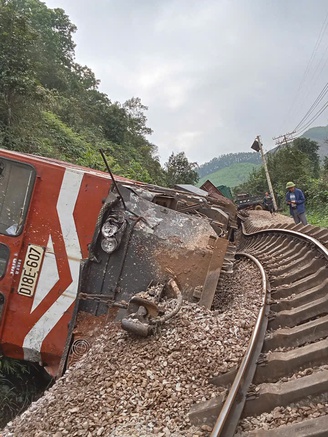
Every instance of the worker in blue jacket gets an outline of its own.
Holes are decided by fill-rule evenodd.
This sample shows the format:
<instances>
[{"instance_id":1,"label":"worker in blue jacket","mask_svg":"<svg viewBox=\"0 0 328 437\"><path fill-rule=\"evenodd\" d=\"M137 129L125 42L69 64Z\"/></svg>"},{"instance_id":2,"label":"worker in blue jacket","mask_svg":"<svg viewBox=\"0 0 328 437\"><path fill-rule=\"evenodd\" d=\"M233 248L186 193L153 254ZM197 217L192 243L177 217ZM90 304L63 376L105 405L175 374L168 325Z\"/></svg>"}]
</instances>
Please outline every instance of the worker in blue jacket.
<instances>
[{"instance_id":1,"label":"worker in blue jacket","mask_svg":"<svg viewBox=\"0 0 328 437\"><path fill-rule=\"evenodd\" d=\"M297 224L301 222L303 225L307 225L307 221L305 211L305 197L303 193L300 189L296 188L295 184L292 182L288 182L286 185L286 189L288 190L286 194L286 202L290 208L290 213L293 218L295 223Z\"/></svg>"}]
</instances>

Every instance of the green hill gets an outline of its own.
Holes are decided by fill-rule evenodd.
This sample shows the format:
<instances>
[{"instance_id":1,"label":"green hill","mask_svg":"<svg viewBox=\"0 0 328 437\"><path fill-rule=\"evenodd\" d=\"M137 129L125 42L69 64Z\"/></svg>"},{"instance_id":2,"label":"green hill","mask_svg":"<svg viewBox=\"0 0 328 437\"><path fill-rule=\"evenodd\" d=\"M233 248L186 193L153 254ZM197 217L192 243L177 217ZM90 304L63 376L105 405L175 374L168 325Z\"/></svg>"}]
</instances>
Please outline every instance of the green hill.
<instances>
[{"instance_id":1,"label":"green hill","mask_svg":"<svg viewBox=\"0 0 328 437\"><path fill-rule=\"evenodd\" d=\"M319 156L322 158L328 155L328 145L327 141L328 135L328 126L317 126L319 127L315 127L311 128L301 135L301 137L307 138L309 139L317 142L319 146Z\"/></svg>"},{"instance_id":2,"label":"green hill","mask_svg":"<svg viewBox=\"0 0 328 437\"><path fill-rule=\"evenodd\" d=\"M206 180L210 180L215 186L221 185L225 185L230 187L234 187L246 181L249 175L253 169L259 167L259 164L257 164L246 162L242 162L240 163L235 163L228 167L223 168L212 173L202 177L198 182L197 186L201 186Z\"/></svg>"},{"instance_id":3,"label":"green hill","mask_svg":"<svg viewBox=\"0 0 328 437\"><path fill-rule=\"evenodd\" d=\"M258 153L250 152L241 152L237 153L232 153L221 155L212 159L209 161L199 166L198 171L199 177L202 178L226 167L230 167L234 164L244 163L257 164L261 164L261 158Z\"/></svg>"}]
</instances>

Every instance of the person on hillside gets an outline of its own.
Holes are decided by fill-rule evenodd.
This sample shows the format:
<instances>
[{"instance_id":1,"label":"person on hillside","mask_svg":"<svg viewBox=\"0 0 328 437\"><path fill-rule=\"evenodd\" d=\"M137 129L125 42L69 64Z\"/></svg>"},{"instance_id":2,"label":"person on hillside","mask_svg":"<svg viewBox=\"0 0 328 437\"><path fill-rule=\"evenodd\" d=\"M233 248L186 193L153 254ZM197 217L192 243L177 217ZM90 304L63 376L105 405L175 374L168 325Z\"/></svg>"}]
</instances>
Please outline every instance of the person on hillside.
<instances>
[{"instance_id":1,"label":"person on hillside","mask_svg":"<svg viewBox=\"0 0 328 437\"><path fill-rule=\"evenodd\" d=\"M273 214L274 210L273 204L273 200L269 192L265 192L265 196L263 200L263 203L264 209L268 211L272 214Z\"/></svg>"},{"instance_id":2,"label":"person on hillside","mask_svg":"<svg viewBox=\"0 0 328 437\"><path fill-rule=\"evenodd\" d=\"M305 197L303 193L300 189L296 188L296 185L292 182L287 182L286 187L287 191L286 196L286 202L289 206L290 210L290 215L293 217L295 224L302 223L303 225L307 225L307 221L305 211Z\"/></svg>"}]
</instances>

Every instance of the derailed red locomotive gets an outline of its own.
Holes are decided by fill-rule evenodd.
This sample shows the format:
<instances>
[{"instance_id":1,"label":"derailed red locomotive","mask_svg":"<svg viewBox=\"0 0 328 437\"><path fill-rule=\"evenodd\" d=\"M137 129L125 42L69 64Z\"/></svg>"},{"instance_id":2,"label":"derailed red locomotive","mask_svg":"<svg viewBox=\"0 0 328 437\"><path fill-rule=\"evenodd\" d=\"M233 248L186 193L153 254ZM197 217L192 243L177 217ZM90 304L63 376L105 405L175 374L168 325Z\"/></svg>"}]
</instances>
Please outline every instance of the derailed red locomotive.
<instances>
[{"instance_id":1,"label":"derailed red locomotive","mask_svg":"<svg viewBox=\"0 0 328 437\"><path fill-rule=\"evenodd\" d=\"M126 314L126 303L133 296L148 288L150 284L164 283L174 276L186 299L194 299L194 290L200 287L205 292L206 281L213 282L213 276L218 277L229 240L236 225L236 209L228 199L215 199L190 193L135 182L119 177L114 180L106 173L46 158L0 150L0 352L6 356L40 363L53 377L62 374L75 341L76 326L79 314L85 313L95 318L104 315L120 319Z\"/></svg>"}]
</instances>

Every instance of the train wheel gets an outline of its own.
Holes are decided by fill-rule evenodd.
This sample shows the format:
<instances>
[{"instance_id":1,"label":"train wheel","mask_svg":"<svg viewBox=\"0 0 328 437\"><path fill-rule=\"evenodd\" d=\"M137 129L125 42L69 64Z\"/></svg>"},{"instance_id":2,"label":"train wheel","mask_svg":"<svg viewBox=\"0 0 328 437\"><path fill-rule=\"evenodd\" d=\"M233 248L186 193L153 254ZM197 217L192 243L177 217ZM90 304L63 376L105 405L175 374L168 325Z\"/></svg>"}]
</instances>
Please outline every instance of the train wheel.
<instances>
[{"instance_id":1,"label":"train wheel","mask_svg":"<svg viewBox=\"0 0 328 437\"><path fill-rule=\"evenodd\" d=\"M262 206L260 205L256 205L254 209L257 210L263 210Z\"/></svg>"}]
</instances>

